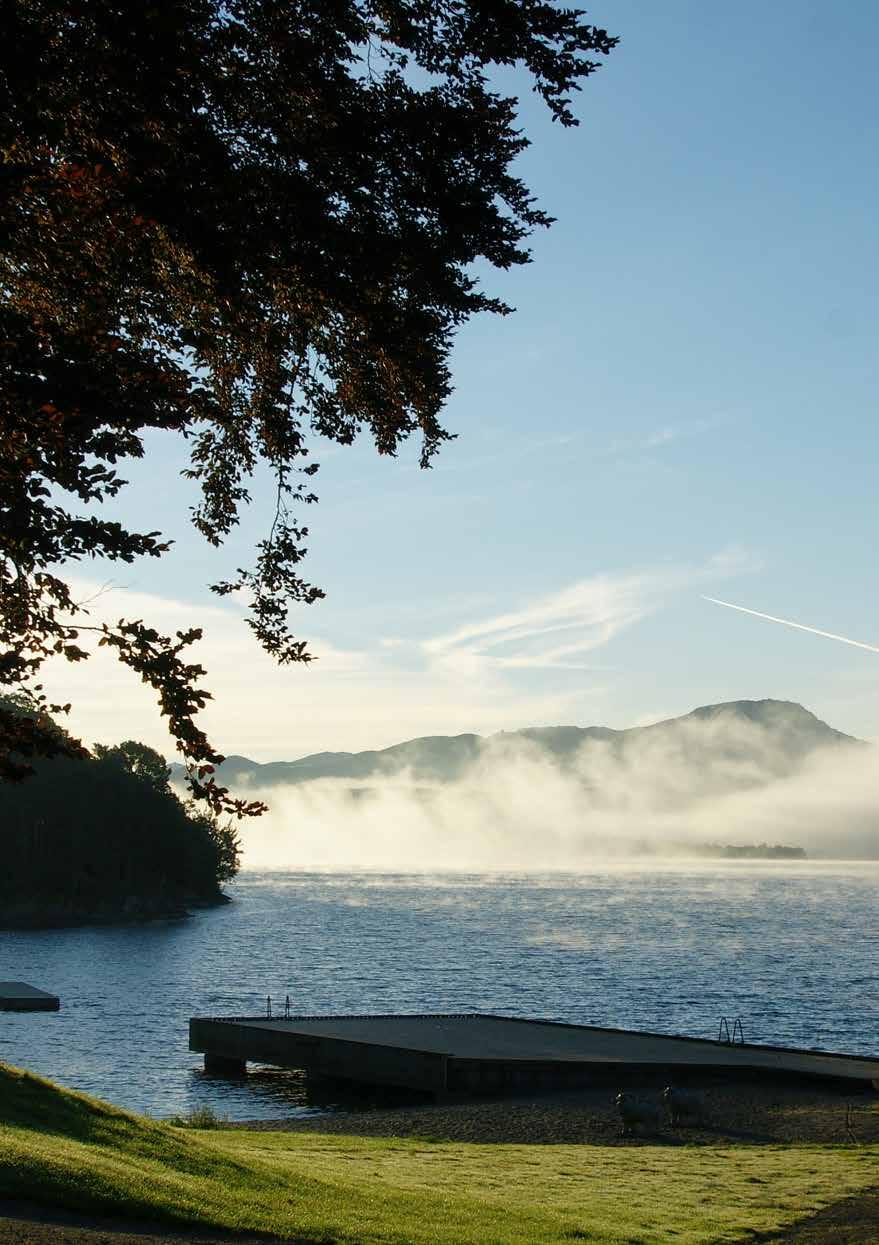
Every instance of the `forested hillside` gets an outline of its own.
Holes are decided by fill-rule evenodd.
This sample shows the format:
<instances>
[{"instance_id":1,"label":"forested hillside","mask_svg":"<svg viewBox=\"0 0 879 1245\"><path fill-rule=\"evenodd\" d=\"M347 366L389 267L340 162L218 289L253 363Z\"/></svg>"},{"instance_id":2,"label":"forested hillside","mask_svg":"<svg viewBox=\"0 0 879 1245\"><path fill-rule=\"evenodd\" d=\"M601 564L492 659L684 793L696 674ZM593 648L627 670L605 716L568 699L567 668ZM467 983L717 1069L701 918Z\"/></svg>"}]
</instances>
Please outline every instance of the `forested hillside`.
<instances>
[{"instance_id":1,"label":"forested hillside","mask_svg":"<svg viewBox=\"0 0 879 1245\"><path fill-rule=\"evenodd\" d=\"M130 740L116 747L96 747L92 758L74 761L63 757L37 762L35 774L21 783L0 783L0 837L4 867L0 876L0 927L55 925L174 915L188 908L222 901L221 883L233 877L239 864L235 829L182 803L168 786L169 768L158 752Z\"/></svg>"}]
</instances>

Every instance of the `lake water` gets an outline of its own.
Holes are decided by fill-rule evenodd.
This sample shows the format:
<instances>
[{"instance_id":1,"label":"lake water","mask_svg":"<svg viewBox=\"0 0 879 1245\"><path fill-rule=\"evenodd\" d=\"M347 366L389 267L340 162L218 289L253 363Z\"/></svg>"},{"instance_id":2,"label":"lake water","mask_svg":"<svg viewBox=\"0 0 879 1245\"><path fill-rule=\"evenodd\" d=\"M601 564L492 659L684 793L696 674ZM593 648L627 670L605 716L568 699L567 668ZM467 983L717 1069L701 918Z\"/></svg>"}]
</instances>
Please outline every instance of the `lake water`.
<instances>
[{"instance_id":1,"label":"lake water","mask_svg":"<svg viewBox=\"0 0 879 1245\"><path fill-rule=\"evenodd\" d=\"M244 873L230 890L234 903L180 920L133 926L0 933L0 979L24 980L62 996L58 1014L0 1014L0 1058L133 1109L161 1116L208 1105L233 1119L263 1118L311 1109L301 1076L277 1070L257 1070L238 1082L203 1075L200 1058L186 1049L189 1016L262 1014L268 994L280 1008L289 993L292 1009L300 1013L482 1011L716 1037L720 1016L741 1017L746 1040L879 1055L879 864L737 863L696 867L611 868L578 874L398 875L367 873Z\"/></svg>"}]
</instances>

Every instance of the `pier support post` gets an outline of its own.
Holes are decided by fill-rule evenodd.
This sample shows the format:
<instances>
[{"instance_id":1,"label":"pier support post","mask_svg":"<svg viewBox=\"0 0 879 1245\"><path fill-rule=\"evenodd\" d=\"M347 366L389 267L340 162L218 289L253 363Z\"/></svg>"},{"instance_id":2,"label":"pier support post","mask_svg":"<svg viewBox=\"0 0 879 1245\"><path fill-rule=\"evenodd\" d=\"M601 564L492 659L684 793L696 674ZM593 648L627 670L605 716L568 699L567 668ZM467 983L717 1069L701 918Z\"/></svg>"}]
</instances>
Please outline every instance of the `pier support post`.
<instances>
[{"instance_id":1,"label":"pier support post","mask_svg":"<svg viewBox=\"0 0 879 1245\"><path fill-rule=\"evenodd\" d=\"M236 1077L240 1077L246 1075L246 1060L206 1053L204 1053L204 1071L209 1074Z\"/></svg>"}]
</instances>

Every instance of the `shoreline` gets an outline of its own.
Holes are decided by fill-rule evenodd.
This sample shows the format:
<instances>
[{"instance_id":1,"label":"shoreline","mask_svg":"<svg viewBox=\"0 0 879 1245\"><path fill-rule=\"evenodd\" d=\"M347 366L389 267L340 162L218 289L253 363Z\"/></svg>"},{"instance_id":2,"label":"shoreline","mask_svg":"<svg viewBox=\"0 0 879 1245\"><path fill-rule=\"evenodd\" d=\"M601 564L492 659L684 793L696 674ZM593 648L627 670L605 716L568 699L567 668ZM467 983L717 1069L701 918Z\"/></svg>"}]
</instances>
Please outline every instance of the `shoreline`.
<instances>
[{"instance_id":1,"label":"shoreline","mask_svg":"<svg viewBox=\"0 0 879 1245\"><path fill-rule=\"evenodd\" d=\"M504 1098L487 1098L327 1112L314 1115L238 1121L220 1121L217 1128L262 1132L272 1131L463 1142L479 1144L691 1145L747 1144L762 1145L811 1144L879 1144L879 1096L868 1091L856 1094L805 1084L772 1084L732 1078L698 1087L706 1105L705 1120L694 1127L664 1124L659 1131L622 1137L614 1096L616 1091L605 1086ZM634 1091L636 1097L658 1102L663 1086L659 1083Z\"/></svg>"},{"instance_id":2,"label":"shoreline","mask_svg":"<svg viewBox=\"0 0 879 1245\"><path fill-rule=\"evenodd\" d=\"M0 914L0 932L51 930L82 927L142 924L153 921L184 919L192 915L192 910L203 910L232 903L233 899L222 891L215 896L205 897L178 895L173 897L141 896L129 895L118 901L103 901L91 906L60 902L38 902L18 903Z\"/></svg>"}]
</instances>

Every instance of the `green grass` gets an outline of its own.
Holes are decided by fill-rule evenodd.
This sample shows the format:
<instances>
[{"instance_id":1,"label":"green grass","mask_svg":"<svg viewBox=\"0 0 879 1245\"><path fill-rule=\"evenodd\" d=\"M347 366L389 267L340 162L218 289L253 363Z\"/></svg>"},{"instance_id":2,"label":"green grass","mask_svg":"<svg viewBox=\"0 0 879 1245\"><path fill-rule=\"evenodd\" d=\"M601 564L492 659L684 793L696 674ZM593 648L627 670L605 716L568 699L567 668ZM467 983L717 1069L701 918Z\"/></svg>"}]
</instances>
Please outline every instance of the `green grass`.
<instances>
[{"instance_id":1,"label":"green grass","mask_svg":"<svg viewBox=\"0 0 879 1245\"><path fill-rule=\"evenodd\" d=\"M171 1116L167 1121L170 1125L181 1128L189 1128L206 1130L211 1129L223 1128L228 1126L228 1117L219 1116L210 1106L206 1106L193 1109L186 1116Z\"/></svg>"},{"instance_id":2,"label":"green grass","mask_svg":"<svg viewBox=\"0 0 879 1245\"><path fill-rule=\"evenodd\" d=\"M302 1242L381 1242L417 1245L526 1245L583 1241L653 1245L704 1245L776 1229L875 1182L877 1147L701 1147L503 1146L336 1136L183 1129L140 1118L0 1064L0 1196L26 1198L50 1205L187 1224L273 1233Z\"/></svg>"}]
</instances>

